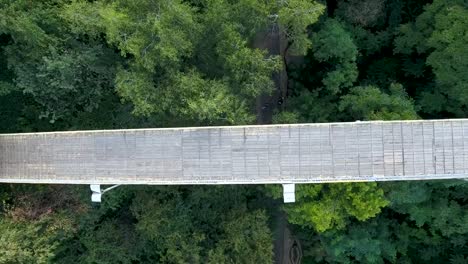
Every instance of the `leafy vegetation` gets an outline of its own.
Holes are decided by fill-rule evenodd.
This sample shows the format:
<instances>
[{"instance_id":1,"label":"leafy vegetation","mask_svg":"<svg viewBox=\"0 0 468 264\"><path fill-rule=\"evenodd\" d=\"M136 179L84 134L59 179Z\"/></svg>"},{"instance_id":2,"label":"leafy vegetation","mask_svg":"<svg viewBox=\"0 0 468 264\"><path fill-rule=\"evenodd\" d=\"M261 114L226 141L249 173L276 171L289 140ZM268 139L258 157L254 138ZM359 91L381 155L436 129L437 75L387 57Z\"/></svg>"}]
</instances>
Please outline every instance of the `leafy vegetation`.
<instances>
[{"instance_id":1,"label":"leafy vegetation","mask_svg":"<svg viewBox=\"0 0 468 264\"><path fill-rule=\"evenodd\" d=\"M283 103L274 109L272 123L326 122L464 117L468 116L468 4L462 0L346 0L330 1L298 0L272 1L244 0L98 0L94 1L76 0L0 0L0 133L13 132L183 126L254 124L258 114L257 98L267 95L275 98L278 88L273 76L287 73L288 81L281 91ZM91 205L87 186L45 186L0 184L0 263L273 263L275 256L273 245L279 231L277 221L280 211L286 213L291 231L301 242L305 263L468 263L468 181L432 181L421 182L317 184L297 186L297 203L282 205L280 186L120 187L106 194L101 205ZM258 43L259 36L279 32L283 52L271 52Z\"/></svg>"}]
</instances>

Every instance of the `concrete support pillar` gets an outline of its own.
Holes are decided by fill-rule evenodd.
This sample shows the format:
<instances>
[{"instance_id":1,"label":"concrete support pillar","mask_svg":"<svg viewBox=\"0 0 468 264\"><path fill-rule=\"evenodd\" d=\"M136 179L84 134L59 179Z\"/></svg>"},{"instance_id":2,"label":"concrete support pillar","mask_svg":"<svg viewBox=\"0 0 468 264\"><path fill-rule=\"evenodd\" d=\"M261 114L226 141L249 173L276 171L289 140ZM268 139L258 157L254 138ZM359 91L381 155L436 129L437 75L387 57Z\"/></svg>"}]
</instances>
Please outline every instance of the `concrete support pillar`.
<instances>
[{"instance_id":1,"label":"concrete support pillar","mask_svg":"<svg viewBox=\"0 0 468 264\"><path fill-rule=\"evenodd\" d=\"M92 184L91 183L90 188L92 192L91 198L92 202L100 203L101 202L101 198L104 193L113 189L121 185L114 185L106 189L102 190L99 184Z\"/></svg>"},{"instance_id":2,"label":"concrete support pillar","mask_svg":"<svg viewBox=\"0 0 468 264\"><path fill-rule=\"evenodd\" d=\"M283 184L283 193L284 203L294 203L295 201L295 184Z\"/></svg>"},{"instance_id":3,"label":"concrete support pillar","mask_svg":"<svg viewBox=\"0 0 468 264\"><path fill-rule=\"evenodd\" d=\"M91 198L92 202L100 203L101 201L102 192L101 191L100 185L99 185L93 184L95 185L90 185L90 188L92 192Z\"/></svg>"}]
</instances>

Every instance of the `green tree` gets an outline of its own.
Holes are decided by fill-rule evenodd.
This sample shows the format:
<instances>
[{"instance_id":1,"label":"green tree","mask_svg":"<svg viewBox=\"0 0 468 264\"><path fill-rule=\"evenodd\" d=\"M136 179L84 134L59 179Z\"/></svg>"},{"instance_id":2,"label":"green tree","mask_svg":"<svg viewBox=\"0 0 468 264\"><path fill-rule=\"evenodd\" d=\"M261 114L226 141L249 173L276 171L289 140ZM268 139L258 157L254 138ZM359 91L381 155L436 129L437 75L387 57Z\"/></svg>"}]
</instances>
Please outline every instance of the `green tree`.
<instances>
[{"instance_id":1,"label":"green tree","mask_svg":"<svg viewBox=\"0 0 468 264\"><path fill-rule=\"evenodd\" d=\"M408 231L405 225L398 225L397 221L393 219L389 219L379 216L366 222L356 223L348 226L347 230L331 230L321 235L323 249L326 253L325 260L330 263L408 263L408 259L404 257L408 243L408 237L404 235L404 231ZM395 229L401 227L401 231Z\"/></svg>"},{"instance_id":2,"label":"green tree","mask_svg":"<svg viewBox=\"0 0 468 264\"><path fill-rule=\"evenodd\" d=\"M122 263L126 263L130 264L135 262L141 260L142 255L151 256L151 254L145 255L145 241L138 236L134 229L134 226L123 218L128 216L131 220L131 216L123 212L119 212L119 216L115 218L105 218L99 223L87 222L88 227L85 227L77 233L78 239L75 241L71 240L65 241L57 251L59 253L54 259L54 263Z\"/></svg>"},{"instance_id":3,"label":"green tree","mask_svg":"<svg viewBox=\"0 0 468 264\"><path fill-rule=\"evenodd\" d=\"M331 262L344 263L428 263L463 263L468 256L467 237L468 227L465 192L468 184L462 181L442 181L438 182L398 182L381 184L391 204L377 217L367 222L355 223L346 230L333 230L321 234L322 244L328 255L326 259Z\"/></svg>"},{"instance_id":4,"label":"green tree","mask_svg":"<svg viewBox=\"0 0 468 264\"><path fill-rule=\"evenodd\" d=\"M273 263L273 256L272 251L273 249L272 236L271 232L266 224L267 220L267 216L264 211L256 210L252 212L246 212L242 210L236 211L234 210L221 225L225 234L216 244L214 249L208 251L208 263L269 263Z\"/></svg>"},{"instance_id":5,"label":"green tree","mask_svg":"<svg viewBox=\"0 0 468 264\"><path fill-rule=\"evenodd\" d=\"M10 40L3 48L8 67L14 76L14 84L8 83L7 87L12 87L30 95L41 108L41 115L53 121L62 118L67 118L81 111L90 111L97 108L101 100L112 91L112 84L115 73L115 62L117 58L112 50L105 47L98 41L90 41L83 39L69 31L65 22L59 15L64 2L58 1L44 1L31 3L30 1L1 1L0 6L0 33L9 36ZM6 89L3 81L2 90Z\"/></svg>"},{"instance_id":6,"label":"green tree","mask_svg":"<svg viewBox=\"0 0 468 264\"><path fill-rule=\"evenodd\" d=\"M358 51L350 34L345 29L339 21L334 19L327 19L324 23L320 30L316 33L312 35L313 50L314 58L320 62L326 62L326 72L323 78L322 83L330 93L335 94L339 93L344 88L352 86L356 80L358 74L356 62Z\"/></svg>"},{"instance_id":7,"label":"green tree","mask_svg":"<svg viewBox=\"0 0 468 264\"><path fill-rule=\"evenodd\" d=\"M402 25L400 31L400 35L395 41L395 52L406 54L418 54L426 59L426 65L430 66L435 77L434 82L435 86L428 86L424 89L420 91L420 103L424 112L431 113L437 113L442 111L446 111L456 116L464 116L466 112L466 106L468 101L467 86L468 81L465 73L468 69L465 48L468 41L467 36L468 25L465 18L468 14L468 10L464 1L456 1L436 0L432 4L425 6L423 13L418 16L415 22Z\"/></svg>"},{"instance_id":8,"label":"green tree","mask_svg":"<svg viewBox=\"0 0 468 264\"><path fill-rule=\"evenodd\" d=\"M359 25L365 27L373 27L385 21L385 0L366 0L362 1L356 0L351 0L349 1L338 1L338 8L335 12L336 15L341 17L345 19L349 24L354 24Z\"/></svg>"},{"instance_id":9,"label":"green tree","mask_svg":"<svg viewBox=\"0 0 468 264\"><path fill-rule=\"evenodd\" d=\"M55 233L51 227L45 222L38 223L24 222L12 222L11 220L1 219L0 222L0 245L2 249L0 253L0 263L48 263L54 255L54 251L58 245L59 241L55 240Z\"/></svg>"},{"instance_id":10,"label":"green tree","mask_svg":"<svg viewBox=\"0 0 468 264\"><path fill-rule=\"evenodd\" d=\"M243 25L241 21L234 21L241 13L238 9L248 9L254 2L242 2L230 4L223 1L212 1L202 2L206 6L197 10L186 2L160 1L156 6L147 1L138 1L130 4L125 1L118 1L111 4L104 2L89 4L79 2L69 5L66 13L69 20L74 24L78 13L97 21L96 25L91 25L83 33L91 34L103 31L109 44L116 46L123 56L131 56L131 60L118 71L116 78L116 88L120 95L134 104L135 108L134 113L144 115L167 114L193 122L208 123L250 123L255 119L249 112L254 97L263 92L271 91L273 86L270 75L280 68L279 58L268 57L264 51L249 48L247 44L252 32L241 26L258 25L253 19L262 19L265 15L257 14L253 16ZM234 19L228 16L228 10L235 10Z\"/></svg>"},{"instance_id":11,"label":"green tree","mask_svg":"<svg viewBox=\"0 0 468 264\"><path fill-rule=\"evenodd\" d=\"M279 24L285 33L287 38L291 45L290 48L291 53L297 55L304 55L312 45L312 43L307 33L307 28L311 25L315 24L323 13L325 9L325 6L313 0L289 0L287 1L278 1L279 7L277 14L279 18Z\"/></svg>"},{"instance_id":12,"label":"green tree","mask_svg":"<svg viewBox=\"0 0 468 264\"><path fill-rule=\"evenodd\" d=\"M304 52L310 41L307 38L307 27L315 22L324 9L323 5L312 1L297 0L280 2L276 4L249 0L229 1L164 1L155 4L149 1L135 1L131 4L126 1L115 1L111 3L104 1L92 3L77 1L66 6L62 15L68 22L73 32L96 38L104 34L108 44L117 48L126 59L126 63L119 68L116 77L116 88L120 95L135 106L134 113L141 115L170 115L191 123L210 124L218 123L235 124L253 123L254 118L252 111L255 97L263 93L273 92L274 85L271 76L282 67L278 57L270 56L263 50L252 48L251 43L256 34L264 30L272 23L279 23L280 28L285 32L293 52ZM82 23L83 17L88 18L88 22Z\"/></svg>"},{"instance_id":13,"label":"green tree","mask_svg":"<svg viewBox=\"0 0 468 264\"><path fill-rule=\"evenodd\" d=\"M146 190L138 192L132 204L132 210L137 220L136 227L141 236L151 241L152 251L157 253L159 261L173 263L200 263L207 259L209 263L249 263L253 261L257 263L271 263L273 257L272 246L272 236L267 224L268 219L264 211L252 207L247 203L248 197L252 195L252 188L225 186L211 186L209 187L181 188L162 188L158 190Z\"/></svg>"},{"instance_id":14,"label":"green tree","mask_svg":"<svg viewBox=\"0 0 468 264\"><path fill-rule=\"evenodd\" d=\"M418 117L413 102L407 95L402 86L398 84L391 84L389 88L389 94L383 92L378 88L373 86L359 87L355 87L351 89L349 94L343 96L339 106L340 111L345 111L347 116L352 120L398 120L417 119Z\"/></svg>"},{"instance_id":15,"label":"green tree","mask_svg":"<svg viewBox=\"0 0 468 264\"><path fill-rule=\"evenodd\" d=\"M324 122L333 121L337 116L338 110L338 106L336 102L337 99L335 95L331 95L322 91L317 90L311 91L305 90L301 90L296 96L290 99L286 110L292 113L296 113L297 117L296 116L297 123L303 123Z\"/></svg>"},{"instance_id":16,"label":"green tree","mask_svg":"<svg viewBox=\"0 0 468 264\"><path fill-rule=\"evenodd\" d=\"M296 192L296 203L285 205L284 208L288 215L288 222L313 229L319 232L323 232L330 229L339 230L345 228L352 218L363 221L377 215L388 203L384 196L383 190L378 188L376 183L339 183L337 184L316 184L298 185ZM282 194L279 188L270 188L269 190L272 196L276 198L281 198Z\"/></svg>"},{"instance_id":17,"label":"green tree","mask_svg":"<svg viewBox=\"0 0 468 264\"><path fill-rule=\"evenodd\" d=\"M12 185L6 186L2 183L0 191L8 191L8 195L0 194L2 205L0 208L0 245L2 249L0 252L0 263L50 263L56 254L56 251L63 242L74 234L76 222L74 217L80 215L84 209L77 201L76 192L69 188L61 186L54 187L23 185Z\"/></svg>"}]
</instances>

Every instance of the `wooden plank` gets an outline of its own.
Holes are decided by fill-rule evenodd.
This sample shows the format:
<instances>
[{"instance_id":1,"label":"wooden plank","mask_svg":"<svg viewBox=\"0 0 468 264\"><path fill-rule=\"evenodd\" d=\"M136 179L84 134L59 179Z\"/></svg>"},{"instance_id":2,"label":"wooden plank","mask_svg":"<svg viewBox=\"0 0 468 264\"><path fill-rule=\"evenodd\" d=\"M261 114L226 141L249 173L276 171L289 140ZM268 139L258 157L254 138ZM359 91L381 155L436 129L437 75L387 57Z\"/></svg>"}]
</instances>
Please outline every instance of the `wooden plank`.
<instances>
[{"instance_id":1,"label":"wooden plank","mask_svg":"<svg viewBox=\"0 0 468 264\"><path fill-rule=\"evenodd\" d=\"M103 184L230 184L253 183L286 183L407 180L465 178L468 164L468 120L463 119L448 120L392 121L281 125L190 128L60 132L52 133L8 134L0 135L0 182Z\"/></svg>"}]
</instances>

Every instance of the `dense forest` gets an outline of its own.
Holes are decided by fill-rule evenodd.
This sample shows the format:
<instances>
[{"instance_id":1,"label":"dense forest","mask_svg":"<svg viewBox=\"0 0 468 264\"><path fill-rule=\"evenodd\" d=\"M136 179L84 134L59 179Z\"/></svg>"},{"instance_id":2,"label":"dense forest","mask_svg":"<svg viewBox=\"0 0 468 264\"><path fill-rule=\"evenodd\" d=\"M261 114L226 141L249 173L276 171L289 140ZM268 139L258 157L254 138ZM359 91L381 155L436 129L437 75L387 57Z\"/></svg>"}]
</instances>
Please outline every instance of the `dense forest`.
<instances>
[{"instance_id":1,"label":"dense forest","mask_svg":"<svg viewBox=\"0 0 468 264\"><path fill-rule=\"evenodd\" d=\"M269 109L272 123L283 123L468 117L468 2L463 0L172 0L0 0L0 133L18 132L128 128L256 124L260 110ZM104 195L102 204L91 204L89 186L31 185L0 184L0 263L273 263L280 253L275 247L285 224L302 248L302 263L468 263L468 181L452 180L414 182L315 184L297 186L296 203L283 205L280 186L121 186ZM258 35L279 34L283 51L274 53L258 44ZM286 85L278 85L273 76L287 76ZM258 107L259 97L273 98L272 102Z\"/></svg>"}]
</instances>

